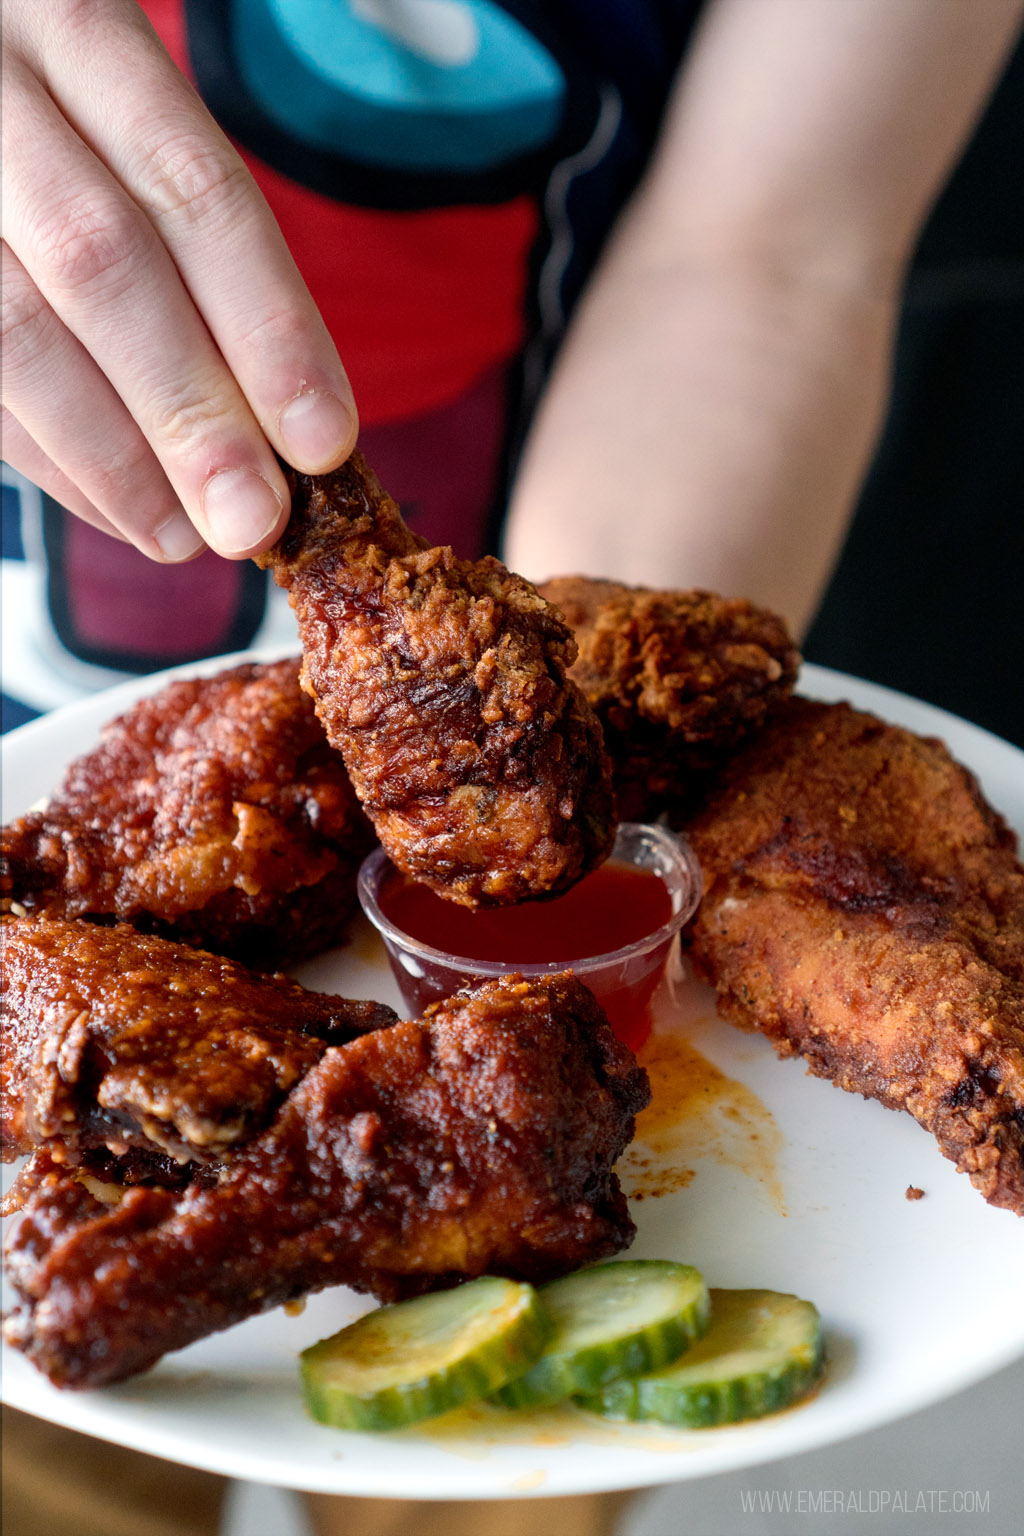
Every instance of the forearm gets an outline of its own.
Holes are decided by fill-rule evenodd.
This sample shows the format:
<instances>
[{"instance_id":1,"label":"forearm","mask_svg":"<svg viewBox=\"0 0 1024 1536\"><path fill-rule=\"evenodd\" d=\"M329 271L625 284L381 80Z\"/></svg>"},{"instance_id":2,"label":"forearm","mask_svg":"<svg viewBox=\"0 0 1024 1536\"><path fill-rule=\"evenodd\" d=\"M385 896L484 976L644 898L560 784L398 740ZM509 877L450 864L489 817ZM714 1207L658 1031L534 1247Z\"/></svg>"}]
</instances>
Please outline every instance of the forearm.
<instances>
[{"instance_id":1,"label":"forearm","mask_svg":"<svg viewBox=\"0 0 1024 1536\"><path fill-rule=\"evenodd\" d=\"M716 0L679 84L651 171L622 221L581 305L530 437L512 505L506 555L530 576L577 569L640 581L712 586L774 604L801 630L813 613L843 535L886 408L891 350L904 268L924 216L986 98L1021 12L1016 0L842 0Z\"/></svg>"},{"instance_id":2,"label":"forearm","mask_svg":"<svg viewBox=\"0 0 1024 1536\"><path fill-rule=\"evenodd\" d=\"M510 565L534 578L577 571L655 586L700 586L761 601L785 615L798 633L809 622L833 563L879 427L887 394L895 301L812 292L768 274L698 267L632 270L624 255L622 268L606 271L579 317L532 433L512 507L506 550Z\"/></svg>"}]
</instances>

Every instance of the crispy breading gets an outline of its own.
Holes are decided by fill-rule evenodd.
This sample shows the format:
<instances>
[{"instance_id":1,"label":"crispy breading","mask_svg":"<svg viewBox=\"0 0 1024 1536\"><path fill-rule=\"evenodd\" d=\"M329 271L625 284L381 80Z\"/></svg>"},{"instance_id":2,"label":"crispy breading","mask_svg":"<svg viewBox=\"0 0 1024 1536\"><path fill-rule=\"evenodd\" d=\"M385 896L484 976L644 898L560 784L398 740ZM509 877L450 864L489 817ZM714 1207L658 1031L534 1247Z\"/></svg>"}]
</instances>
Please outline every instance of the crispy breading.
<instances>
[{"instance_id":1,"label":"crispy breading","mask_svg":"<svg viewBox=\"0 0 1024 1536\"><path fill-rule=\"evenodd\" d=\"M304 654L303 676L332 743L343 755L359 796L393 862L443 896L466 905L499 905L564 891L608 854L615 830L609 767L596 717L566 674L576 648L566 624L529 584L491 557L468 563L412 534L358 452L340 470L320 478L292 474L292 518L279 543L260 559L288 591L298 619Z\"/></svg>"},{"instance_id":2,"label":"crispy breading","mask_svg":"<svg viewBox=\"0 0 1024 1536\"><path fill-rule=\"evenodd\" d=\"M288 965L342 941L356 905L355 871L374 840L339 755L329 746L308 698L299 687L297 658L274 663L241 665L211 677L175 681L107 725L96 748L72 763L61 787L44 810L31 812L3 828L3 892L6 905L55 917L114 918L270 969Z\"/></svg>"},{"instance_id":3,"label":"crispy breading","mask_svg":"<svg viewBox=\"0 0 1024 1536\"><path fill-rule=\"evenodd\" d=\"M288 978L254 972L233 961L119 925L28 918L3 920L2 1006L4 1047L0 1064L0 1147L7 1162L46 1143L59 1144L62 1159L76 1162L98 1150L115 1159L133 1151L181 1161L214 1161L265 1126L289 1091L331 1045L395 1022L398 1016L385 1005L310 992Z\"/></svg>"},{"instance_id":4,"label":"crispy breading","mask_svg":"<svg viewBox=\"0 0 1024 1536\"><path fill-rule=\"evenodd\" d=\"M125 1378L197 1338L326 1285L345 1284L390 1300L489 1272L541 1282L627 1246L635 1233L612 1165L634 1133L634 1117L650 1098L646 1075L615 1037L592 995L567 973L539 979L503 978L438 1005L421 1021L397 1024L327 1050L285 1097L268 1127L225 1158L215 1182L199 1179L182 1188L100 1186L39 1155L23 1213L6 1246L7 1268L19 1301L4 1323L4 1336L60 1386L89 1387Z\"/></svg>"},{"instance_id":5,"label":"crispy breading","mask_svg":"<svg viewBox=\"0 0 1024 1536\"><path fill-rule=\"evenodd\" d=\"M913 1115L991 1203L1024 1214L1024 876L1012 831L982 797L976 781L937 740L923 739L849 707L794 698L786 703L761 735L728 765L709 802L687 829L704 873L706 893L687 940L699 970L716 985L724 1016L765 1033L781 1054L801 1054L814 1074Z\"/></svg>"},{"instance_id":6,"label":"crispy breading","mask_svg":"<svg viewBox=\"0 0 1024 1536\"><path fill-rule=\"evenodd\" d=\"M580 653L569 674L580 686L600 720L612 764L619 816L631 820L651 820L668 808L679 814L715 768L768 718L772 709L791 692L801 659L781 618L742 599L725 598L710 592L657 590L569 575L541 584L540 592L563 613L575 635Z\"/></svg>"}]
</instances>

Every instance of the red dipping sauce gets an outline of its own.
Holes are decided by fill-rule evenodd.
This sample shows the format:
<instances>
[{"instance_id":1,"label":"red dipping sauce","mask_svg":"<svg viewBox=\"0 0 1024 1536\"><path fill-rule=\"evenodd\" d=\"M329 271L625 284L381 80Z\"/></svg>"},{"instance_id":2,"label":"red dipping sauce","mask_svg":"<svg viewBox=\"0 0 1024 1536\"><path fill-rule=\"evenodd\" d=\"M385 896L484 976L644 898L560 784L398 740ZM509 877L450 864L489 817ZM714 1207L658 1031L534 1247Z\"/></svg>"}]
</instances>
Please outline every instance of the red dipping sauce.
<instances>
[{"instance_id":1,"label":"red dipping sauce","mask_svg":"<svg viewBox=\"0 0 1024 1536\"><path fill-rule=\"evenodd\" d=\"M381 849L369 856L360 875L360 897L368 917L382 933L406 1007L414 1014L472 981L516 971L533 975L570 969L596 994L619 1038L636 1050L651 1032L650 1005L676 934L695 908L700 890L699 872L687 845L665 829L623 824L611 859L558 899L477 912L446 901L395 869Z\"/></svg>"}]
</instances>

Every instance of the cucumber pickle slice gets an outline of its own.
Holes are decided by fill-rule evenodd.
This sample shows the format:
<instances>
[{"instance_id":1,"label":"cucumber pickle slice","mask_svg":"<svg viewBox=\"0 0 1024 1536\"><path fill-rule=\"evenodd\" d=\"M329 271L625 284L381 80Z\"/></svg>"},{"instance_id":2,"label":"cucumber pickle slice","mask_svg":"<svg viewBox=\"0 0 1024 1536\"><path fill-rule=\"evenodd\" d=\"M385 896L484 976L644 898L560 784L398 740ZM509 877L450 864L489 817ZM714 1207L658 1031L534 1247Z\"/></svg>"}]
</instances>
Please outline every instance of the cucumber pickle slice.
<instances>
[{"instance_id":1,"label":"cucumber pickle slice","mask_svg":"<svg viewBox=\"0 0 1024 1536\"><path fill-rule=\"evenodd\" d=\"M711 1290L711 1319L702 1338L676 1363L651 1373L611 1383L599 1393L578 1398L580 1405L605 1417L623 1420L654 1420L668 1425L701 1428L758 1418L785 1408L804 1397L822 1375L824 1356L819 1314L812 1304L793 1295L764 1290Z\"/></svg>"},{"instance_id":2,"label":"cucumber pickle slice","mask_svg":"<svg viewBox=\"0 0 1024 1536\"><path fill-rule=\"evenodd\" d=\"M334 1335L306 1349L299 1359L304 1398L311 1415L322 1423L354 1430L387 1430L431 1418L491 1392L528 1367L541 1353L549 1326L535 1290L531 1285L497 1277L482 1277L446 1291L414 1298L375 1310Z\"/></svg>"},{"instance_id":3,"label":"cucumber pickle slice","mask_svg":"<svg viewBox=\"0 0 1024 1536\"><path fill-rule=\"evenodd\" d=\"M494 1394L492 1401L511 1408L543 1406L580 1394L593 1393L622 1376L648 1371L676 1360L705 1327L709 1306L708 1292L701 1275L695 1268L670 1261L640 1260L600 1264L545 1284L538 1293L552 1324L550 1336L538 1361Z\"/></svg>"}]
</instances>

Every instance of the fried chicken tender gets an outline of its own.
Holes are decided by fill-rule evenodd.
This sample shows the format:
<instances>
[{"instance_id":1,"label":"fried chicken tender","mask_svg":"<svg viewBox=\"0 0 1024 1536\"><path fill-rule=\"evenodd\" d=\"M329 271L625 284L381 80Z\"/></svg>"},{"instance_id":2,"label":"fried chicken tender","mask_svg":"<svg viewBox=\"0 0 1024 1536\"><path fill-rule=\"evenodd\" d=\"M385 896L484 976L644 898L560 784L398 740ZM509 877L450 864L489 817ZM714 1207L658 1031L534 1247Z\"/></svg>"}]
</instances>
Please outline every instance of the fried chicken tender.
<instances>
[{"instance_id":1,"label":"fried chicken tender","mask_svg":"<svg viewBox=\"0 0 1024 1536\"><path fill-rule=\"evenodd\" d=\"M6 1244L7 1267L20 1302L4 1323L4 1336L59 1386L91 1387L125 1378L200 1337L326 1285L345 1284L389 1300L491 1272L540 1282L622 1249L635 1235L612 1165L633 1134L634 1116L650 1098L646 1076L615 1037L592 995L568 973L539 979L504 978L435 1006L421 1021L396 1024L326 1051L287 1094L270 1125L224 1160L215 1183L196 1181L184 1189L93 1186L40 1154L23 1215Z\"/></svg>"},{"instance_id":2,"label":"fried chicken tender","mask_svg":"<svg viewBox=\"0 0 1024 1536\"><path fill-rule=\"evenodd\" d=\"M696 786L766 720L773 708L791 692L801 660L781 618L742 599L728 599L706 591L657 590L569 575L541 584L540 593L563 613L575 635L580 652L568 675L579 685L600 720L612 765L619 816L628 820L654 820L665 808L678 812L692 801Z\"/></svg>"},{"instance_id":3,"label":"fried chicken tender","mask_svg":"<svg viewBox=\"0 0 1024 1536\"><path fill-rule=\"evenodd\" d=\"M56 1156L76 1164L97 1151L121 1159L130 1152L157 1155L150 1171L161 1172L165 1157L180 1162L212 1162L268 1124L288 1092L331 1046L395 1022L398 1015L384 1005L309 992L287 977L254 973L235 962L121 926L106 927L80 921L7 918L3 920L2 1016L4 1049L0 1063L0 1151L7 1162L47 1143L58 1144ZM136 1171L148 1161L134 1157Z\"/></svg>"},{"instance_id":4,"label":"fried chicken tender","mask_svg":"<svg viewBox=\"0 0 1024 1536\"><path fill-rule=\"evenodd\" d=\"M575 643L563 621L529 584L492 558L466 563L446 548L431 548L409 530L358 452L340 470L320 478L292 474L292 518L279 544L259 559L291 594L304 650L303 677L332 744L342 753L361 801L395 864L442 896L468 906L496 906L564 891L609 853L615 831L610 772L594 713L565 674L575 655Z\"/></svg>"},{"instance_id":5,"label":"fried chicken tender","mask_svg":"<svg viewBox=\"0 0 1024 1536\"><path fill-rule=\"evenodd\" d=\"M30 812L3 829L2 887L6 906L55 917L113 918L269 969L282 967L341 942L356 906L355 878L359 863L374 841L340 757L328 744L310 701L299 687L297 658L270 664L246 664L209 677L173 682L106 726L97 748L76 760L45 810Z\"/></svg>"},{"instance_id":6,"label":"fried chicken tender","mask_svg":"<svg viewBox=\"0 0 1024 1536\"><path fill-rule=\"evenodd\" d=\"M973 775L955 762L941 742L916 736L849 707L792 698L754 742L726 767L722 781L687 830L704 872L705 896L687 938L698 970L717 987L721 1013L736 1023L762 1031L782 1055L802 1054L813 1073L893 1108L906 1109L936 1138L941 1149L992 1204L1024 1214L1024 870L1015 858L1016 837L982 796Z\"/></svg>"}]
</instances>

